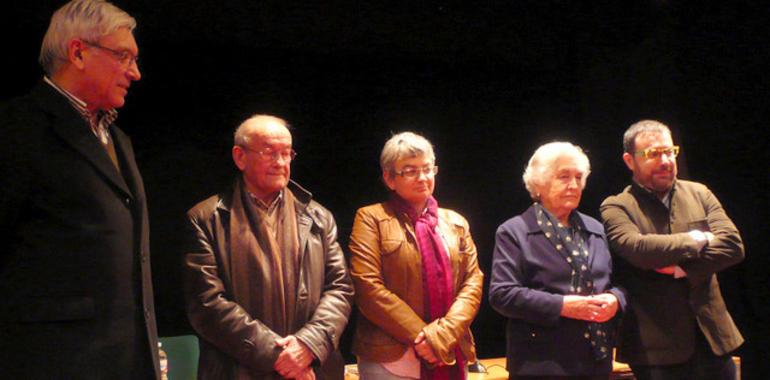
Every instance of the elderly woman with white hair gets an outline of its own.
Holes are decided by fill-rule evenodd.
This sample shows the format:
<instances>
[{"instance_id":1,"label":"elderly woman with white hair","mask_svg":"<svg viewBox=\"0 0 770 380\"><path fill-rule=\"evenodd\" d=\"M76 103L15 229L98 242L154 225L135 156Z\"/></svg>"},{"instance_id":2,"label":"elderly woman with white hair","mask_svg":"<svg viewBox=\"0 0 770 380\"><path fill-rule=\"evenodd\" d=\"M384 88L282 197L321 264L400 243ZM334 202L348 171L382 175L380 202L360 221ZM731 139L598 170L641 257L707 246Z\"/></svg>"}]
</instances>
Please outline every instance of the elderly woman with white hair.
<instances>
[{"instance_id":1,"label":"elderly woman with white hair","mask_svg":"<svg viewBox=\"0 0 770 380\"><path fill-rule=\"evenodd\" d=\"M524 213L503 223L497 230L489 295L491 306L507 318L507 366L511 379L608 379L612 369L612 345L613 319L625 304L624 292L610 284L612 263L602 223L577 211L590 169L589 160L579 147L567 142L552 142L539 147L530 159L522 178L534 202Z\"/></svg>"},{"instance_id":2,"label":"elderly woman with white hair","mask_svg":"<svg viewBox=\"0 0 770 380\"><path fill-rule=\"evenodd\" d=\"M409 131L393 136L384 146L380 160L383 181L391 192L390 200L361 208L357 212L350 241L351 259L351 275L356 290L355 301L360 312L353 342L353 352L358 358L358 368L361 379L465 379L467 363L476 360L470 325L478 310L482 292L483 275L478 266L476 248L470 234L468 222L456 212L438 207L433 195L437 170L432 145L424 138Z\"/></svg>"}]
</instances>

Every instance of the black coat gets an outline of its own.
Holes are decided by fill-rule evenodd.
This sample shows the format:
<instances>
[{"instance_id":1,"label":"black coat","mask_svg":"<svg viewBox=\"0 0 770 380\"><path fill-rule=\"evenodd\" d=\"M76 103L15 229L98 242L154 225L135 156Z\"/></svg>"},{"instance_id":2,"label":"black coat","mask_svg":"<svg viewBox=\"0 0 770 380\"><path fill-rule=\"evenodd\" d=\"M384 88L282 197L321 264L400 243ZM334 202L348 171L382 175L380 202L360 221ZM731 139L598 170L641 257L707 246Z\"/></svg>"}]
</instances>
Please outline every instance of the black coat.
<instances>
[{"instance_id":1,"label":"black coat","mask_svg":"<svg viewBox=\"0 0 770 380\"><path fill-rule=\"evenodd\" d=\"M110 128L121 168L120 174L87 124L62 95L45 83L41 83L27 96L0 107L0 230L7 237L0 253L0 378L82 378L137 379L158 378L157 337L149 259L149 236L146 203L141 176L136 166L130 139L113 124Z\"/></svg>"}]
</instances>

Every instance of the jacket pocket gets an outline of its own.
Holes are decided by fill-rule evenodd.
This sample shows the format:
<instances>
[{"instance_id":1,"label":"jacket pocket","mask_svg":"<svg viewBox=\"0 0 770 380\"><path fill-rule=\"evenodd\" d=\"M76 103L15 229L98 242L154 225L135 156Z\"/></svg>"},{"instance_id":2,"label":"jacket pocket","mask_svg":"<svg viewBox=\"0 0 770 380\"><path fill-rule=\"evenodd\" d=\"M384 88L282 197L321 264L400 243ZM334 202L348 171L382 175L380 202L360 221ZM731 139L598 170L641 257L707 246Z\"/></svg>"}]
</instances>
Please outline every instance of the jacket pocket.
<instances>
[{"instance_id":1,"label":"jacket pocket","mask_svg":"<svg viewBox=\"0 0 770 380\"><path fill-rule=\"evenodd\" d=\"M83 320L93 318L95 313L94 300L90 297L74 297L33 297L21 300L19 304L10 306L7 317L13 320L23 322L43 322L64 321Z\"/></svg>"},{"instance_id":2,"label":"jacket pocket","mask_svg":"<svg viewBox=\"0 0 770 380\"><path fill-rule=\"evenodd\" d=\"M400 239L383 239L380 244L381 252L383 256L387 256L397 252L401 247L404 243L404 241Z\"/></svg>"}]
</instances>

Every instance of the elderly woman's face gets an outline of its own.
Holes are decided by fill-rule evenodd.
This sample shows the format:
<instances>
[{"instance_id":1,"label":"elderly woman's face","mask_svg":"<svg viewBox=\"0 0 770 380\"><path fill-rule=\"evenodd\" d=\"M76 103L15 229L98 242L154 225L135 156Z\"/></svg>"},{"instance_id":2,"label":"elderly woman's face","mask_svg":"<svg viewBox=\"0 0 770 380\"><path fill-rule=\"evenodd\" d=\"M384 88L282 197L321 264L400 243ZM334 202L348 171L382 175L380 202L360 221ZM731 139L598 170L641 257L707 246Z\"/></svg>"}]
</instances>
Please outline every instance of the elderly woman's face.
<instances>
[{"instance_id":1,"label":"elderly woman's face","mask_svg":"<svg viewBox=\"0 0 770 380\"><path fill-rule=\"evenodd\" d=\"M538 187L541 204L558 218L568 217L572 210L577 208L581 199L582 193L581 185L584 174L578 167L572 158L568 157L561 157L555 162L553 174L550 178L546 178L546 183Z\"/></svg>"},{"instance_id":2,"label":"elderly woman's face","mask_svg":"<svg viewBox=\"0 0 770 380\"><path fill-rule=\"evenodd\" d=\"M435 173L431 170L434 166L434 161L423 155L414 157L398 159L394 165L395 173L386 172L382 175L387 186L413 207L418 210L423 208L428 198L431 197L435 186ZM411 169L416 169L416 175L403 175L415 171Z\"/></svg>"}]
</instances>

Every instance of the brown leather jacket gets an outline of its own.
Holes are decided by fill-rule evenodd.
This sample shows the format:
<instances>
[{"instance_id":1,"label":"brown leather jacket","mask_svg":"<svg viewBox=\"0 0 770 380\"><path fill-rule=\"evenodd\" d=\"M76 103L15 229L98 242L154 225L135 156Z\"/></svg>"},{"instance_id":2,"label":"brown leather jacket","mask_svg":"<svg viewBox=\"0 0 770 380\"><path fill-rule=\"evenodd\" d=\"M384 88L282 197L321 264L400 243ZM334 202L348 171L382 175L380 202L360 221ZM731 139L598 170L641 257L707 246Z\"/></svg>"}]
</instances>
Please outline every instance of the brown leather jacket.
<instances>
[{"instance_id":1,"label":"brown leather jacket","mask_svg":"<svg viewBox=\"0 0 770 380\"><path fill-rule=\"evenodd\" d=\"M475 351L470 325L478 310L482 293L483 274L478 266L476 248L470 234L467 221L456 212L445 209L438 209L439 231L449 251L453 274L455 297L454 302L445 316L433 321L424 321L424 298L422 278L421 257L416 245L414 229L406 215L397 215L387 202L360 208L356 215L350 241L351 259L351 273L356 291L356 304L363 316L358 319L353 345L354 354L367 360L378 362L392 361L401 357L420 332L424 330L428 342L443 364L451 365L455 363L454 349L458 343L467 360L476 361Z\"/></svg>"},{"instance_id":2,"label":"brown leather jacket","mask_svg":"<svg viewBox=\"0 0 770 380\"><path fill-rule=\"evenodd\" d=\"M212 197L198 204L188 212L190 232L184 258L184 277L188 316L200 339L199 379L233 379L246 368L254 379L277 379L281 377L272 369L280 350L274 344L279 335L270 328L270 322L252 318L233 297L231 277L232 265L239 265L230 260L229 230L232 199L241 192L236 184L235 190ZM295 207L297 215L301 257L295 319L290 324L301 327L293 334L310 348L317 360L313 364L318 379L339 379L343 377L343 361L338 349L339 340L348 320L353 292L343 253L337 241L337 229L332 214L310 198L311 194L291 181L289 187L296 199Z\"/></svg>"}]
</instances>

